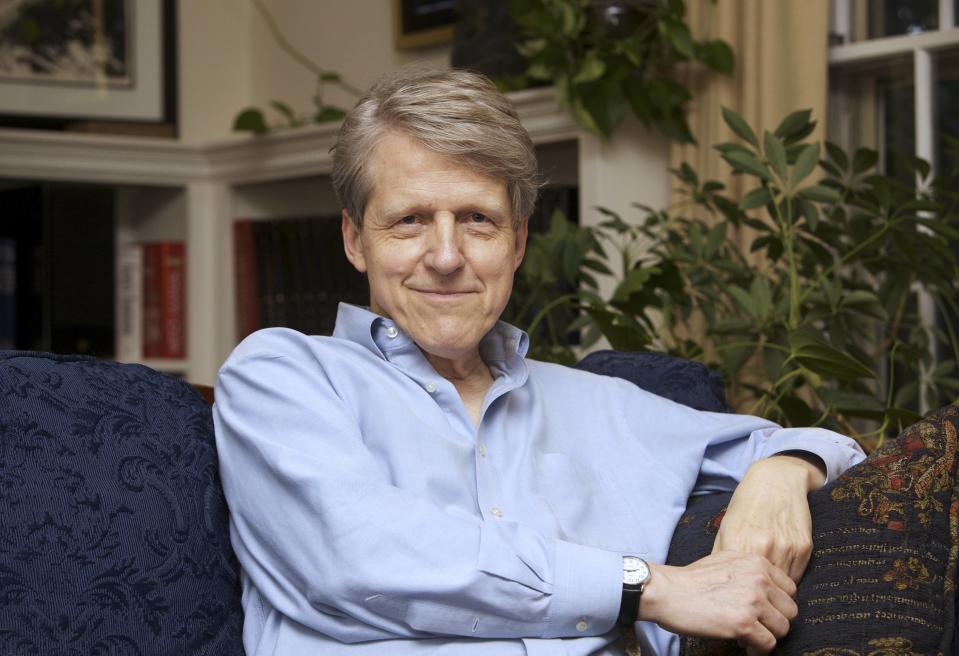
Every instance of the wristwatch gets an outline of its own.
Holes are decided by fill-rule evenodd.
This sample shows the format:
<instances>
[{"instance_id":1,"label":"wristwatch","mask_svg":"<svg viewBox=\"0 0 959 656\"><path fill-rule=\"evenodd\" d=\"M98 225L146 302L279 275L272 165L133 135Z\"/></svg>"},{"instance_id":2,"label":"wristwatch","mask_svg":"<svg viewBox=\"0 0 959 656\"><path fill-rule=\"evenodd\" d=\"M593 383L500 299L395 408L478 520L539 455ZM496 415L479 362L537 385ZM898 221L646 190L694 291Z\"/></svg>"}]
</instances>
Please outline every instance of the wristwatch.
<instances>
[{"instance_id":1,"label":"wristwatch","mask_svg":"<svg viewBox=\"0 0 959 656\"><path fill-rule=\"evenodd\" d=\"M644 559L636 556L626 555L623 559L623 586L621 606L618 621L618 625L626 627L631 626L637 620L641 595L651 576L649 565Z\"/></svg>"}]
</instances>

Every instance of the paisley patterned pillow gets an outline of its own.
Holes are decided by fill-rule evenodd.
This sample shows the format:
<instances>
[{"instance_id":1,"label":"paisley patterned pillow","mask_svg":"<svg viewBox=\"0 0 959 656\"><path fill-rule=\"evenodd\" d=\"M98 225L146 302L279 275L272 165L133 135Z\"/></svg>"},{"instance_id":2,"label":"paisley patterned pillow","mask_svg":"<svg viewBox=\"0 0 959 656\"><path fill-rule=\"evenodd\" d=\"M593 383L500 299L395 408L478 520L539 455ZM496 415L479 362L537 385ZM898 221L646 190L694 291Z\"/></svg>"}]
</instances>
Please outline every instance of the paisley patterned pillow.
<instances>
[{"instance_id":1,"label":"paisley patterned pillow","mask_svg":"<svg viewBox=\"0 0 959 656\"><path fill-rule=\"evenodd\" d=\"M813 656L907 656L959 654L956 638L956 569L959 558L959 479L956 472L959 449L959 406L946 406L903 432L825 488L810 495L815 547L812 558L798 591L800 615L774 653ZM693 498L673 537L669 558L670 564L686 564L709 553L730 495L725 494ZM714 656L745 653L733 643L688 638L683 646L686 656Z\"/></svg>"},{"instance_id":2,"label":"paisley patterned pillow","mask_svg":"<svg viewBox=\"0 0 959 656\"><path fill-rule=\"evenodd\" d=\"M73 357L0 351L0 654L51 655L242 654L239 570L229 544L227 510L219 483L210 408L186 383L144 367Z\"/></svg>"}]
</instances>

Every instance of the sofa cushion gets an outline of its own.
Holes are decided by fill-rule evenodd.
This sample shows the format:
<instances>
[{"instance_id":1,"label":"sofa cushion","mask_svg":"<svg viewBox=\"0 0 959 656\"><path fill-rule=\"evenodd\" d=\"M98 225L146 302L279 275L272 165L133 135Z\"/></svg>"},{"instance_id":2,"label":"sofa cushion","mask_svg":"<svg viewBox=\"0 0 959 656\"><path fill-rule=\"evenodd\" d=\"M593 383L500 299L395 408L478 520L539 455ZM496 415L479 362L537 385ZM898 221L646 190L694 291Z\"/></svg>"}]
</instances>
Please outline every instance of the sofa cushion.
<instances>
[{"instance_id":1,"label":"sofa cushion","mask_svg":"<svg viewBox=\"0 0 959 656\"><path fill-rule=\"evenodd\" d=\"M576 368L599 374L623 378L650 392L696 409L717 412L730 412L731 409L726 400L723 380L719 374L708 369L701 363L665 354L648 352L629 352L610 350L601 350L592 353L576 364Z\"/></svg>"},{"instance_id":2,"label":"sofa cushion","mask_svg":"<svg viewBox=\"0 0 959 656\"><path fill-rule=\"evenodd\" d=\"M0 653L29 655L242 654L239 570L229 544L227 508L220 488L210 408L186 383L142 366L117 364L85 358L0 351L0 559Z\"/></svg>"},{"instance_id":3,"label":"sofa cushion","mask_svg":"<svg viewBox=\"0 0 959 656\"><path fill-rule=\"evenodd\" d=\"M954 634L957 559L959 555L959 491L956 468L959 445L959 406L946 406L913 426L872 453L867 459L809 497L813 521L814 553L798 589L799 617L774 653L822 656L837 654L852 656L959 654ZM668 562L683 565L709 554L730 494L702 496L691 501L673 536ZM686 656L743 654L734 643L687 638L684 648Z\"/></svg>"}]
</instances>

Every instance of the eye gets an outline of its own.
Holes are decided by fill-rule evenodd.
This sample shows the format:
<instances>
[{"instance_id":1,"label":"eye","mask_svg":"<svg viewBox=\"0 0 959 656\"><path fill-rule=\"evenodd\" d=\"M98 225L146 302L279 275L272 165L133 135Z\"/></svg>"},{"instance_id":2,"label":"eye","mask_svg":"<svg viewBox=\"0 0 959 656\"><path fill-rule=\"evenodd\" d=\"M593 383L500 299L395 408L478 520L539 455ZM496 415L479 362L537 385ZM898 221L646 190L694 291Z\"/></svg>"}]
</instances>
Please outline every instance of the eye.
<instances>
[{"instance_id":1,"label":"eye","mask_svg":"<svg viewBox=\"0 0 959 656\"><path fill-rule=\"evenodd\" d=\"M416 223L417 219L416 215L405 215L397 222L404 225L412 225Z\"/></svg>"},{"instance_id":2,"label":"eye","mask_svg":"<svg viewBox=\"0 0 959 656\"><path fill-rule=\"evenodd\" d=\"M469 220L474 223L482 223L490 221L490 218L486 215L479 212L473 212L468 215Z\"/></svg>"}]
</instances>

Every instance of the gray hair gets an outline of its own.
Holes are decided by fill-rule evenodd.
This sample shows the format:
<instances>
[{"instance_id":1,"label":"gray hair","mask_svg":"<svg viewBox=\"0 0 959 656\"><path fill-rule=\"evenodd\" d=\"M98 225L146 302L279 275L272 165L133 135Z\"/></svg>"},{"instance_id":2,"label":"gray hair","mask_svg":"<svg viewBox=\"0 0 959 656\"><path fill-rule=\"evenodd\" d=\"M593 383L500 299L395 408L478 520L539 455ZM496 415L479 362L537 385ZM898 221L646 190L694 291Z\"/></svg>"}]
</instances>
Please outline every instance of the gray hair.
<instances>
[{"instance_id":1,"label":"gray hair","mask_svg":"<svg viewBox=\"0 0 959 656\"><path fill-rule=\"evenodd\" d=\"M373 191L373 183L368 165L374 149L382 135L389 131L401 132L435 152L451 157L484 174L506 182L515 228L533 212L539 183L536 160L532 141L511 103L485 75L462 70L440 70L406 69L385 76L375 83L344 119L333 152L332 182L338 200L358 229L362 228L364 211Z\"/></svg>"}]
</instances>

